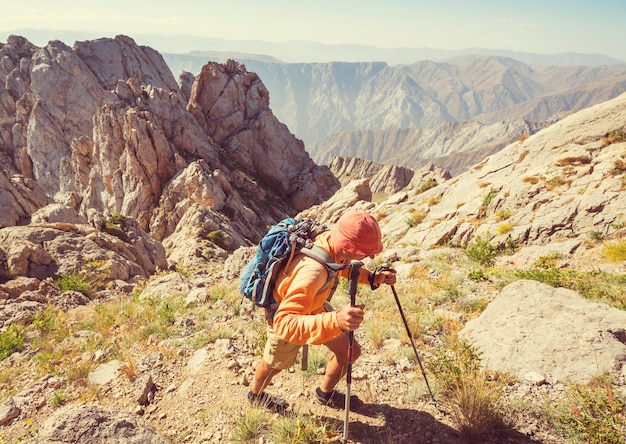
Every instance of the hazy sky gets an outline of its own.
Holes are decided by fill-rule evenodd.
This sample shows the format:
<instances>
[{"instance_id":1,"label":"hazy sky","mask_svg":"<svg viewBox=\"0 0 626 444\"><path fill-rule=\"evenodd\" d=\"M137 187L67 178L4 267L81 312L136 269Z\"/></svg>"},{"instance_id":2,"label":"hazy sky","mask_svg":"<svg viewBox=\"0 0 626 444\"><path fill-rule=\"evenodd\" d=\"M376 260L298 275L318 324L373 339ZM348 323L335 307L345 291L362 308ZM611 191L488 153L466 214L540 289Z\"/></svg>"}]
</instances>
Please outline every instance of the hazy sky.
<instances>
[{"instance_id":1,"label":"hazy sky","mask_svg":"<svg viewBox=\"0 0 626 444\"><path fill-rule=\"evenodd\" d=\"M45 28L63 31L87 31L94 34L88 38L107 37L124 34L134 38L140 34L154 33L173 34L181 33L230 39L248 39L278 42L293 40L308 40L331 44L337 43L364 44L387 48L398 47L452 49L479 47L551 54L561 52L599 53L626 60L626 0L473 0L319 0L309 1L287 0L111 0L100 2L57 0L15 0L3 5L0 17L0 41L5 42L10 31L26 28ZM38 45L48 43L31 40Z\"/></svg>"}]
</instances>

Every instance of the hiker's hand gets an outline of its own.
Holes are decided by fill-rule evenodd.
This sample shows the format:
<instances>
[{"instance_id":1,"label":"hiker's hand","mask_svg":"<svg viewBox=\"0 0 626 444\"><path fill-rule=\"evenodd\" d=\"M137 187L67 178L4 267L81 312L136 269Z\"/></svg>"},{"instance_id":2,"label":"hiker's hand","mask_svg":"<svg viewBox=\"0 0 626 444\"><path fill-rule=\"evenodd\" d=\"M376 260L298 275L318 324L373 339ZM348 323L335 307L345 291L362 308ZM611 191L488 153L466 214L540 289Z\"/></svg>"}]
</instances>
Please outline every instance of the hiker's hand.
<instances>
[{"instance_id":1,"label":"hiker's hand","mask_svg":"<svg viewBox=\"0 0 626 444\"><path fill-rule=\"evenodd\" d=\"M351 306L349 304L344 306L336 312L336 317L340 328L344 331L353 331L359 328L364 318L364 305Z\"/></svg>"},{"instance_id":2,"label":"hiker's hand","mask_svg":"<svg viewBox=\"0 0 626 444\"><path fill-rule=\"evenodd\" d=\"M374 285L379 288L382 284L393 285L396 283L396 271L390 268L389 269L378 271L375 276L374 281Z\"/></svg>"}]
</instances>

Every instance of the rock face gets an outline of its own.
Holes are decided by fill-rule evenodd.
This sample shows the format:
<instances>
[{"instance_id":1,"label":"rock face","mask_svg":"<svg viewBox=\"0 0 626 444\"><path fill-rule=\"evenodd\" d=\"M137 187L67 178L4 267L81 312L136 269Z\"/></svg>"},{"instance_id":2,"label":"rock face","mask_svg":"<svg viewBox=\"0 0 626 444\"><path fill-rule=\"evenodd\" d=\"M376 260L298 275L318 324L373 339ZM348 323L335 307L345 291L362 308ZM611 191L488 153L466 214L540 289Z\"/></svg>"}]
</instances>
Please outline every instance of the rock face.
<instances>
[{"instance_id":1,"label":"rock face","mask_svg":"<svg viewBox=\"0 0 626 444\"><path fill-rule=\"evenodd\" d=\"M522 141L516 141L463 174L417 196L404 195L405 206L388 218L384 231L401 243L412 244L427 248L443 244L464 245L480 234L486 236L498 244L543 245L571 238L586 239L591 235L607 238L618 235L623 227L625 207L623 155L626 151L626 93L617 98L571 115ZM424 215L420 223L406 231L406 221L416 210Z\"/></svg>"},{"instance_id":2,"label":"rock face","mask_svg":"<svg viewBox=\"0 0 626 444\"><path fill-rule=\"evenodd\" d=\"M151 424L134 414L123 410L109 409L93 405L71 405L60 409L51 416L44 424L38 436L23 442L31 444L52 444L63 443L90 444L96 442L115 444L119 443L138 444L168 444L167 440L159 434Z\"/></svg>"},{"instance_id":3,"label":"rock face","mask_svg":"<svg viewBox=\"0 0 626 444\"><path fill-rule=\"evenodd\" d=\"M354 180L368 179L370 188L373 194L379 193L389 195L405 189L409 190L429 182L433 184L439 184L450 178L450 174L448 172L436 167L432 164L417 171L412 170L401 166L391 165L377 164L373 162L356 158L334 157L328 165L331 170L340 181L344 185Z\"/></svg>"},{"instance_id":4,"label":"rock face","mask_svg":"<svg viewBox=\"0 0 626 444\"><path fill-rule=\"evenodd\" d=\"M476 121L452 122L432 128L422 129L415 128L387 129L375 131L345 131L329 137L310 146L311 153L315 153L315 159L321 163L328 163L331 156L359 157L387 164L401 165L407 168L417 169L431 163L448 170L453 175L457 175L467 170L468 167L477 163L522 136L532 134L541 128L541 124L528 122L522 119L511 119L488 124L484 124Z\"/></svg>"},{"instance_id":5,"label":"rock face","mask_svg":"<svg viewBox=\"0 0 626 444\"><path fill-rule=\"evenodd\" d=\"M327 167L317 166L304 150L303 143L275 118L269 106L269 94L258 76L236 62L209 63L197 77L183 75L180 88L160 54L150 48L138 46L130 37L79 42L72 48L57 40L40 49L20 37L12 36L0 48L0 79L5 88L0 89L0 160L4 164L0 176L0 218L1 240L25 235L12 232L15 225L27 225L35 237L51 238L51 232L37 231L52 228L28 225L34 213L49 204L62 205L68 210L55 213L56 222L74 224L77 217L90 224L93 238L98 240L108 218L120 214L127 218L134 234L119 237L147 254L136 254L131 246L117 246L118 253L136 265L121 274L144 273L167 266L162 252L150 242L166 244L165 255L181 260L215 257L256 241L269 223L323 201L336 191L340 184ZM3 245L5 257L10 261L20 261ZM85 235L89 228L75 228ZM61 231L75 230L66 226ZM38 220L45 225L50 220Z\"/></svg>"},{"instance_id":6,"label":"rock face","mask_svg":"<svg viewBox=\"0 0 626 444\"><path fill-rule=\"evenodd\" d=\"M626 368L626 312L598 303L591 302L582 298L572 291L561 288L554 288L538 282L521 280L508 285L477 319L468 322L460 334L471 339L481 352L482 362L486 367L524 378L531 374L539 374L544 379L554 382L586 382L597 375Z\"/></svg>"}]
</instances>

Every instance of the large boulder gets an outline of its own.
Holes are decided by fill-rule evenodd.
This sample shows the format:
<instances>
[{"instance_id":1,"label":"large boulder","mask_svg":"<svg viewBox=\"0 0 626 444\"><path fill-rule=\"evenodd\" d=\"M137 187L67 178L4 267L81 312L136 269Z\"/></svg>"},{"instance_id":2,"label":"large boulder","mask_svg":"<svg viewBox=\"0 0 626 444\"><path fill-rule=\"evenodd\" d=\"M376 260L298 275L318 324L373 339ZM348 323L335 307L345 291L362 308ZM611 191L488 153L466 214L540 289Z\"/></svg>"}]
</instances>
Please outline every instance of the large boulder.
<instances>
[{"instance_id":1,"label":"large boulder","mask_svg":"<svg viewBox=\"0 0 626 444\"><path fill-rule=\"evenodd\" d=\"M461 332L461 336L469 339L481 352L484 366L490 369L509 373L523 379L530 374L540 375L548 381L573 382L584 382L605 372L626 372L626 312L607 305L586 300L573 291L562 288L555 288L536 281L520 280L506 286L479 317L467 323Z\"/></svg>"},{"instance_id":2,"label":"large boulder","mask_svg":"<svg viewBox=\"0 0 626 444\"><path fill-rule=\"evenodd\" d=\"M37 436L24 442L30 444L59 444L63 443L84 444L100 443L105 444L168 444L167 440L157 432L154 426L144 419L127 411L115 409L111 409L93 405L78 404L63 407L56 411L43 425Z\"/></svg>"}]
</instances>

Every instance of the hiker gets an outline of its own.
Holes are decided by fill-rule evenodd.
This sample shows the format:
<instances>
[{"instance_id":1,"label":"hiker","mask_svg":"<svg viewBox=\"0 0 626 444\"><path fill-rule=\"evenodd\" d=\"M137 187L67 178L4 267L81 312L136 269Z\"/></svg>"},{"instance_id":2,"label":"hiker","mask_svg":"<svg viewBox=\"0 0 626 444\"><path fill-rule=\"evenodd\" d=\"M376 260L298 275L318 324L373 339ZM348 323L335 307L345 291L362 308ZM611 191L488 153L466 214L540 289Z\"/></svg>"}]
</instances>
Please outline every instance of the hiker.
<instances>
[{"instance_id":1,"label":"hiker","mask_svg":"<svg viewBox=\"0 0 626 444\"><path fill-rule=\"evenodd\" d=\"M334 354L327 365L322 382L315 392L317 402L333 408L344 408L346 395L335 390L335 386L346 373L348 358L348 332L358 329L364 318L364 306L347 304L334 312L327 301L336 287L336 276L331 285L327 285L329 271L325 265L301 253L295 255L280 273L274 291L274 297L279 304L272 320L268 318L267 339L263 357L255 371L254 380L247 398L251 403L264 406L270 410L278 412L284 411L287 406L284 400L269 395L264 391L276 374L294 365L300 347L305 344L316 345L323 344ZM372 258L383 249L379 225L374 217L363 211L350 211L342 216L330 229L319 234L314 240L314 244L325 249L337 264L348 264L368 257ZM358 282L362 284L369 284L373 290L383 284L394 285L396 280L393 268L375 273L361 266ZM354 341L352 351L352 363L360 354L360 346ZM349 279L350 267L337 272L337 276ZM350 398L353 405L358 406L360 402L356 396Z\"/></svg>"}]
</instances>

